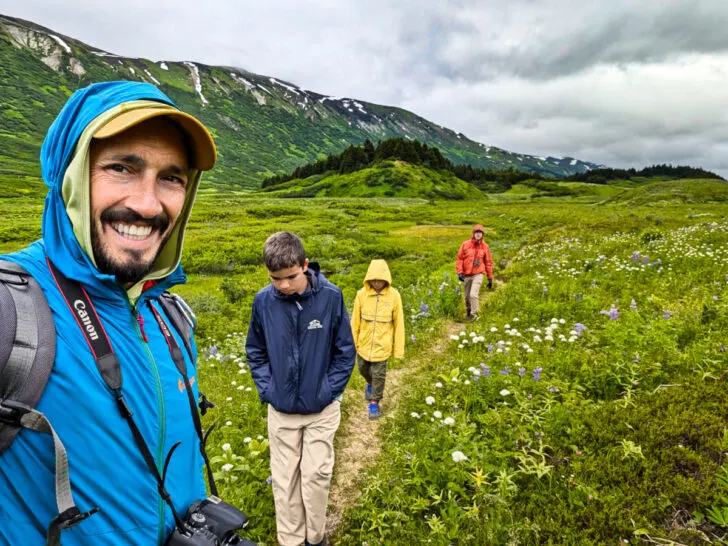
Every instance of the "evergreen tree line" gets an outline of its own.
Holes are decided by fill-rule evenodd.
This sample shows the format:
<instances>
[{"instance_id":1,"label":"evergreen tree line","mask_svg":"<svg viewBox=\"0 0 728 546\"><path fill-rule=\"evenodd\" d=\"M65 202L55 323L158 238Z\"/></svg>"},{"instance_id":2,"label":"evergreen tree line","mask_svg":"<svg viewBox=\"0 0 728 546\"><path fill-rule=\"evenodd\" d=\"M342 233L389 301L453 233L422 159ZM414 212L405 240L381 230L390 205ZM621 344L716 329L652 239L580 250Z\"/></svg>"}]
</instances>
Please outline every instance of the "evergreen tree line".
<instances>
[{"instance_id":1,"label":"evergreen tree line","mask_svg":"<svg viewBox=\"0 0 728 546\"><path fill-rule=\"evenodd\" d=\"M296 179L303 179L314 175L335 172L346 174L370 167L382 160L399 160L423 166L438 171L447 171L459 178L473 184L481 189L498 190L506 190L516 183L529 179L546 180L538 174L512 170L488 170L467 165L456 165L442 155L438 148L429 146L418 141L401 138L393 138L378 142L376 146L368 139L360 146L351 145L339 155L331 155L324 159L298 167L291 174L273 176L263 181L262 187L272 186Z\"/></svg>"},{"instance_id":2,"label":"evergreen tree line","mask_svg":"<svg viewBox=\"0 0 728 546\"><path fill-rule=\"evenodd\" d=\"M564 178L565 181L574 181L599 184L605 184L611 180L627 180L637 177L666 177L678 179L684 178L701 179L718 179L723 180L722 177L712 172L703 169L688 166L661 164L643 168L639 171L633 168L627 169L615 169L611 168L595 169L587 172L571 175Z\"/></svg>"},{"instance_id":3,"label":"evergreen tree line","mask_svg":"<svg viewBox=\"0 0 728 546\"><path fill-rule=\"evenodd\" d=\"M506 191L514 184L528 180L554 180L536 173L514 170L491 170L475 167L469 164L455 164L441 154L438 148L413 140L402 138L392 138L378 142L376 146L368 139L360 146L351 145L340 154L336 154L309 164L297 167L291 174L273 176L263 181L262 187L274 186L295 179L301 179L330 172L346 174L370 167L379 162L386 160L398 160L424 166L437 171L445 171L486 191ZM706 178L722 179L719 175L702 169L686 166L654 165L641 170L604 168L567 176L562 180L602 184L614 179L630 179L635 177Z\"/></svg>"}]
</instances>

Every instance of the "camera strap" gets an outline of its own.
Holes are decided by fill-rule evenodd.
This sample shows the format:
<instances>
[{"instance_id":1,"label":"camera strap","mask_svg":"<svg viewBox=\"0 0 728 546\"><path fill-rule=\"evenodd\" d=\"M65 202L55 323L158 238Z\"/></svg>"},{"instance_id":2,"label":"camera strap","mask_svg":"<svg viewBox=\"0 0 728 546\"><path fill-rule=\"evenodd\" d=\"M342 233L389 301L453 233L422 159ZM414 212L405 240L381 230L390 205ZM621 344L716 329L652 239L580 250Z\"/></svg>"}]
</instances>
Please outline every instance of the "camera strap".
<instances>
[{"instance_id":1,"label":"camera strap","mask_svg":"<svg viewBox=\"0 0 728 546\"><path fill-rule=\"evenodd\" d=\"M182 375L188 399L195 428L200 441L200 452L205 463L211 495L218 496L218 494L209 460L206 451L206 441L214 427L214 425L203 435L201 420L198 411L198 409L187 372L187 367L182 352L171 331L159 312L153 305L151 301L147 302L156 319L168 345L170 353L180 374Z\"/></svg>"},{"instance_id":2,"label":"camera strap","mask_svg":"<svg viewBox=\"0 0 728 546\"><path fill-rule=\"evenodd\" d=\"M65 301L81 330L94 358L96 366L106 384L112 392L121 416L126 420L135 442L145 462L158 484L158 491L160 495L170 508L178 527L183 529L183 523L173 504L171 497L164 486L164 480L157 467L154 458L133 418L133 413L127 404L122 391L122 375L120 366L111 344L90 298L85 290L79 283L67 279L50 260L47 260L55 281Z\"/></svg>"}]
</instances>

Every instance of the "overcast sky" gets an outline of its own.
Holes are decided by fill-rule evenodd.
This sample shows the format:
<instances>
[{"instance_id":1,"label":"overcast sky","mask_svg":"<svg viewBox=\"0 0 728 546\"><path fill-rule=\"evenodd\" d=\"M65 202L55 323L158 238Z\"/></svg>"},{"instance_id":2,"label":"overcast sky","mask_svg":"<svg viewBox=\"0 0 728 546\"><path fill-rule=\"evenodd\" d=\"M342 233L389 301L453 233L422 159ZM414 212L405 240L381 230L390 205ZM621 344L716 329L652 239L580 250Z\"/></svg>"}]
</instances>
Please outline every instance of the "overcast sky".
<instances>
[{"instance_id":1,"label":"overcast sky","mask_svg":"<svg viewBox=\"0 0 728 546\"><path fill-rule=\"evenodd\" d=\"M327 0L197 0L135 0L108 2L69 0L52 4L46 0L0 0L0 13L28 19L99 48L122 55L160 60L187 60L216 65L229 65L286 80L313 92L399 106L478 141L520 153L572 157L618 167L640 167L656 163L690 164L728 175L728 0Z\"/></svg>"}]
</instances>

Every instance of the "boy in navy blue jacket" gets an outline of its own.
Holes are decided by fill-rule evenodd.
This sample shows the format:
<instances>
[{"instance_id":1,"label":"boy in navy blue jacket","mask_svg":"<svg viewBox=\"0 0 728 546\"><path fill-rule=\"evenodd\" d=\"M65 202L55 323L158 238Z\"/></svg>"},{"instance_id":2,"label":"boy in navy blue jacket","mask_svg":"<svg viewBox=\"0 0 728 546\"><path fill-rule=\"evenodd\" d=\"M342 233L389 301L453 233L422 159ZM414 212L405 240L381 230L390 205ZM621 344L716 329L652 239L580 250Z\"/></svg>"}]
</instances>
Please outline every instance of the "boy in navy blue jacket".
<instances>
[{"instance_id":1,"label":"boy in navy blue jacket","mask_svg":"<svg viewBox=\"0 0 728 546\"><path fill-rule=\"evenodd\" d=\"M268 237L264 249L264 260L272 283L257 294L254 301L246 344L247 360L261 400L269 403L268 418L272 481L276 510L277 537L280 546L325 545L326 506L334 462L333 440L340 421L340 400L353 369L356 352L342 293L320 273L317 263L309 263L301 240L290 232L278 232Z\"/></svg>"}]
</instances>

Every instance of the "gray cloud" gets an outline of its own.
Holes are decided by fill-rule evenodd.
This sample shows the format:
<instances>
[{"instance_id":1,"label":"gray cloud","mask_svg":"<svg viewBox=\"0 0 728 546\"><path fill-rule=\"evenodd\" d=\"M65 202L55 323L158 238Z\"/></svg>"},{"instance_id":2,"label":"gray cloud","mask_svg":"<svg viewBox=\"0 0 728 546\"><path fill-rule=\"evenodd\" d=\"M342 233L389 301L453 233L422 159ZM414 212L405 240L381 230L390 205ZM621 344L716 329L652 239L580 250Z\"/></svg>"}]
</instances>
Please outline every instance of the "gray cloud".
<instances>
[{"instance_id":1,"label":"gray cloud","mask_svg":"<svg viewBox=\"0 0 728 546\"><path fill-rule=\"evenodd\" d=\"M313 0L304 3L291 0L247 1L218 0L204 4L189 0L131 0L105 4L102 10L94 0L70 0L60 5L37 0L0 0L0 13L25 18L110 52L159 60L190 60L211 64L235 66L288 81L317 92L403 107L479 141L514 151L539 155L570 156L610 165L639 167L653 163L687 163L728 174L728 33L723 28L728 18L728 3L723 0L613 0L607 2L576 0L449 0L402 0L396 3L386 0Z\"/></svg>"}]
</instances>

